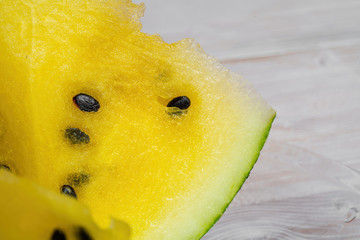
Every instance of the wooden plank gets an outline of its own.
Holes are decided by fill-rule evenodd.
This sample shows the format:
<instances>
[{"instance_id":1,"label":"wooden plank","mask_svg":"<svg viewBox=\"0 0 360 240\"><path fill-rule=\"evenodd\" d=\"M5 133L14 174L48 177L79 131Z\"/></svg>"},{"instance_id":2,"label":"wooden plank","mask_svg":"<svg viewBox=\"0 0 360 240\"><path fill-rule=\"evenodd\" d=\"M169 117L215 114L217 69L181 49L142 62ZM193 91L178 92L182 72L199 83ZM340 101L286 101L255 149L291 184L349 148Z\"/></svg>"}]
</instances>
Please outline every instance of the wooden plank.
<instances>
[{"instance_id":1,"label":"wooden plank","mask_svg":"<svg viewBox=\"0 0 360 240\"><path fill-rule=\"evenodd\" d=\"M269 58L259 59L251 61L225 62L226 66L236 72L240 72L254 83L256 88L270 103L278 112L275 126L277 130L272 132L272 138L298 146L306 149L310 149L316 153L346 163L360 171L359 161L360 157L360 52L360 46L340 49L326 50Z\"/></svg>"},{"instance_id":2,"label":"wooden plank","mask_svg":"<svg viewBox=\"0 0 360 240\"><path fill-rule=\"evenodd\" d=\"M169 1L165 0L150 0L144 1L147 7L143 21L143 31L150 33L159 33L166 41L171 42L190 37L196 39L208 53L222 60L251 58L285 54L296 52L356 45L360 43L360 29L358 25L360 21L360 1L356 0L297 0L293 1L281 0L227 0L217 1L195 0Z\"/></svg>"}]
</instances>

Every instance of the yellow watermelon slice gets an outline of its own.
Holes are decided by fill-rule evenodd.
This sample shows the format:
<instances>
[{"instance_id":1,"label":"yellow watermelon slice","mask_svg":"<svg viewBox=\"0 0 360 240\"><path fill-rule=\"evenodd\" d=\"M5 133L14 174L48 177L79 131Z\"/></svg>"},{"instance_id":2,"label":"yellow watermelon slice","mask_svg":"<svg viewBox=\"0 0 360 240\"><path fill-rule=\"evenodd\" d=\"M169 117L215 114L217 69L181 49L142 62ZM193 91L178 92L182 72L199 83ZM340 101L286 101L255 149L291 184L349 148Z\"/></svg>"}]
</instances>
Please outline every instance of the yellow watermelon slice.
<instances>
[{"instance_id":1,"label":"yellow watermelon slice","mask_svg":"<svg viewBox=\"0 0 360 240\"><path fill-rule=\"evenodd\" d=\"M257 159L270 129L275 113L244 78L227 70L216 60L206 55L195 41L187 39L168 45L158 36L142 33L139 18L143 15L144 6L134 4L127 0L0 0L0 99L0 164L16 175L26 178L58 194L62 192L71 195L89 208L94 219L101 227L109 227L112 218L125 220L132 227L133 239L199 239L221 215L243 183ZM48 209L56 212L60 207L54 206ZM41 198L41 192L32 198ZM13 211L23 211L20 206Z\"/></svg>"},{"instance_id":2,"label":"yellow watermelon slice","mask_svg":"<svg viewBox=\"0 0 360 240\"><path fill-rule=\"evenodd\" d=\"M0 169L0 190L1 194L0 201L0 239L5 240L73 240L129 240L130 228L124 223L117 221L113 221L110 229L104 230L99 228L92 219L89 210L77 201L70 199L38 186L24 179L21 179Z\"/></svg>"}]
</instances>

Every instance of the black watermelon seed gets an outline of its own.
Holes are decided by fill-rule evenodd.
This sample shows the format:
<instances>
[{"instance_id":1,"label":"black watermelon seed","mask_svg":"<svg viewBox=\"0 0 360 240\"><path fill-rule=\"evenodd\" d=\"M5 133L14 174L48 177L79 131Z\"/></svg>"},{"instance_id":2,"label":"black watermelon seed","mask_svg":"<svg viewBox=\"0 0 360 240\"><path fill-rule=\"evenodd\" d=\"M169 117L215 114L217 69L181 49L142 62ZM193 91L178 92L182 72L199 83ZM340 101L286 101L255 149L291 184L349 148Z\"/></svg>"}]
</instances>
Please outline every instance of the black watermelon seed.
<instances>
[{"instance_id":1,"label":"black watermelon seed","mask_svg":"<svg viewBox=\"0 0 360 240\"><path fill-rule=\"evenodd\" d=\"M70 185L77 187L79 187L83 185L88 184L90 179L90 175L85 173L76 173L68 175L67 180Z\"/></svg>"},{"instance_id":2,"label":"black watermelon seed","mask_svg":"<svg viewBox=\"0 0 360 240\"><path fill-rule=\"evenodd\" d=\"M93 240L93 239L89 234L84 228L80 227L78 231L77 232L77 236L79 240Z\"/></svg>"},{"instance_id":3,"label":"black watermelon seed","mask_svg":"<svg viewBox=\"0 0 360 240\"><path fill-rule=\"evenodd\" d=\"M85 133L80 130L81 129L75 128L69 128L65 130L65 137L69 139L72 144L79 144L86 143L86 144L90 142L90 137Z\"/></svg>"},{"instance_id":4,"label":"black watermelon seed","mask_svg":"<svg viewBox=\"0 0 360 240\"><path fill-rule=\"evenodd\" d=\"M66 237L64 232L58 229L54 230L54 231L51 237L51 240L66 240Z\"/></svg>"},{"instance_id":5,"label":"black watermelon seed","mask_svg":"<svg viewBox=\"0 0 360 240\"><path fill-rule=\"evenodd\" d=\"M0 164L0 169L5 169L3 170L11 171L10 167L6 165Z\"/></svg>"},{"instance_id":6,"label":"black watermelon seed","mask_svg":"<svg viewBox=\"0 0 360 240\"><path fill-rule=\"evenodd\" d=\"M61 193L65 195L71 196L72 197L77 198L77 196L74 189L71 186L67 185L63 185L61 188Z\"/></svg>"},{"instance_id":7,"label":"black watermelon seed","mask_svg":"<svg viewBox=\"0 0 360 240\"><path fill-rule=\"evenodd\" d=\"M177 97L171 100L167 105L167 107L176 107L182 110L184 110L190 107L190 99L188 97L184 96L181 96Z\"/></svg>"},{"instance_id":8,"label":"black watermelon seed","mask_svg":"<svg viewBox=\"0 0 360 240\"><path fill-rule=\"evenodd\" d=\"M79 94L74 97L73 96L73 101L80 110L87 112L96 112L99 110L100 106L99 102L95 99L89 95L82 93L80 94Z\"/></svg>"}]
</instances>

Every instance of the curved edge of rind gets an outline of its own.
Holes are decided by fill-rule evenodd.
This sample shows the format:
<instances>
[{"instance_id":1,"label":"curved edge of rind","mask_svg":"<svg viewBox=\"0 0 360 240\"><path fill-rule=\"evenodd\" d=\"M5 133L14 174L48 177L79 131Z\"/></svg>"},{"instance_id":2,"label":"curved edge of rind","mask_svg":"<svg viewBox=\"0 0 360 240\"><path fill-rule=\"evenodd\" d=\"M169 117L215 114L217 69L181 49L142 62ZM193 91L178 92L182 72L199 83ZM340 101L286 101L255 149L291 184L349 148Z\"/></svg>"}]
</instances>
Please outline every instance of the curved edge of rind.
<instances>
[{"instance_id":1,"label":"curved edge of rind","mask_svg":"<svg viewBox=\"0 0 360 240\"><path fill-rule=\"evenodd\" d=\"M237 189L229 200L224 206L221 212L213 218L213 220L203 232L197 240L200 240L216 223L222 216L239 191L241 190L241 188L246 180L248 178L260 155L260 151L261 151L266 141L271 129L274 120L276 116L276 112L272 109L270 110L274 113L267 126L267 128L265 128L264 134L259 143L259 147L257 155L255 155L255 159L246 176L240 181L238 186L235 188Z\"/></svg>"}]
</instances>

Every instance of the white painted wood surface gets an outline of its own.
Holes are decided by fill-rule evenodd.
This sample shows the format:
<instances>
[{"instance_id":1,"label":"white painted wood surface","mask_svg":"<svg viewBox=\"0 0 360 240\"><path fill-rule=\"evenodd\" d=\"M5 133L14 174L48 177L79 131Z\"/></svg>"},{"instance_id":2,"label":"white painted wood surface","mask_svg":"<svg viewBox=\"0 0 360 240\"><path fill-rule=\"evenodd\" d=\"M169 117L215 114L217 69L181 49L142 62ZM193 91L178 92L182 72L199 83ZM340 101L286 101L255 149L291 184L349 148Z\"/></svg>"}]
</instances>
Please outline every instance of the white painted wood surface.
<instances>
[{"instance_id":1,"label":"white painted wood surface","mask_svg":"<svg viewBox=\"0 0 360 240\"><path fill-rule=\"evenodd\" d=\"M222 218L202 239L209 240L268 239L360 239L360 0L224 0L220 1L206 0L145 0L147 10L143 19L144 32L161 34L166 41L171 42L187 37L196 38L208 54L218 57L228 68L248 78L278 112L272 131L257 163L249 178Z\"/></svg>"}]
</instances>

